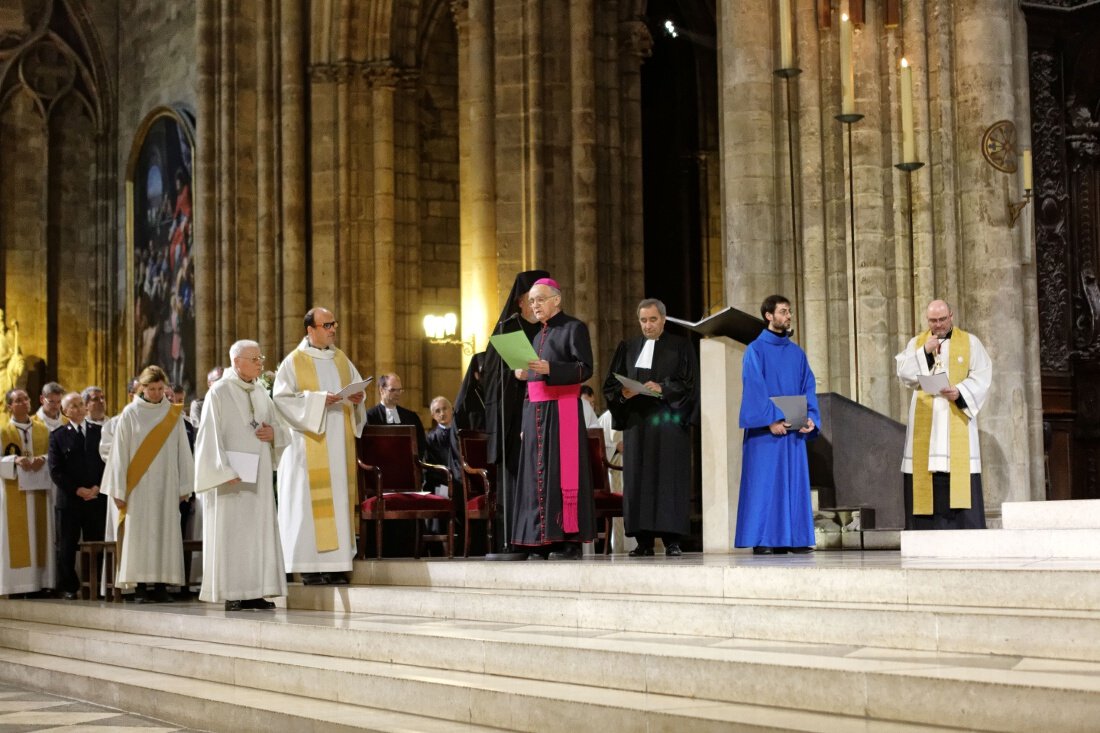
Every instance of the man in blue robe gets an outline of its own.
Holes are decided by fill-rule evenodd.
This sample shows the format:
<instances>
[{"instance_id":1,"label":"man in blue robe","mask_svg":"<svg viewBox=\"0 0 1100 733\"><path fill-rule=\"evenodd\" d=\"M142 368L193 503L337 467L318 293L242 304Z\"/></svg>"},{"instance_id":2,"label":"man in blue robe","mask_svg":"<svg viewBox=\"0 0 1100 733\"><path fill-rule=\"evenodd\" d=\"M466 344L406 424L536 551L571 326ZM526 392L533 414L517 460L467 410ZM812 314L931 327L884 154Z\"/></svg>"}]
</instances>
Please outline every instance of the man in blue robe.
<instances>
[{"instance_id":1,"label":"man in blue robe","mask_svg":"<svg viewBox=\"0 0 1100 733\"><path fill-rule=\"evenodd\" d=\"M770 295L761 305L761 315L769 325L747 348L743 361L743 392L739 423L744 432L742 470L735 543L735 547L753 547L754 554L809 553L815 543L806 443L818 434L820 417L815 392L815 379L803 350L790 340L791 309L789 300L780 295ZM804 426L793 426L785 421L783 413L770 397L805 395L807 403L807 420Z\"/></svg>"}]
</instances>

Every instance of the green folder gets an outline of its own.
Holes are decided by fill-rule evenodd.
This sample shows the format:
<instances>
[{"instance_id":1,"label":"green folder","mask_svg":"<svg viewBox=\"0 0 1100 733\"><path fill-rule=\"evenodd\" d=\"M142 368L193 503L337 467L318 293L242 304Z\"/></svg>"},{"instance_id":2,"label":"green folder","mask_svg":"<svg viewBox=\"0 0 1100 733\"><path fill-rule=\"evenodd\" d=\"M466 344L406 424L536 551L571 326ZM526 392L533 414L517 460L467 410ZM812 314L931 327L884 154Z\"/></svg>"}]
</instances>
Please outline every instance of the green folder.
<instances>
[{"instance_id":1,"label":"green folder","mask_svg":"<svg viewBox=\"0 0 1100 733\"><path fill-rule=\"evenodd\" d=\"M529 361L535 361L539 359L531 343L523 330L519 330L509 333L490 336L490 342L501 357L511 369L518 369L527 370Z\"/></svg>"}]
</instances>

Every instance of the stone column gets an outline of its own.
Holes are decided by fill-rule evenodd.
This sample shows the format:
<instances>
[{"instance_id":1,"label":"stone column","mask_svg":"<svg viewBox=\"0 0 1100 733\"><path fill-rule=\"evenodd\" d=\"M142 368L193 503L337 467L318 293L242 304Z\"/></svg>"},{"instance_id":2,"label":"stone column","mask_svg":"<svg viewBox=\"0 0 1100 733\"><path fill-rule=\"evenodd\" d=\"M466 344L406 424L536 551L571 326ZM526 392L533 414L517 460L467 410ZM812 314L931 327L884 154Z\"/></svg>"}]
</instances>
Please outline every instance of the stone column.
<instances>
[{"instance_id":1,"label":"stone column","mask_svg":"<svg viewBox=\"0 0 1100 733\"><path fill-rule=\"evenodd\" d=\"M569 7L571 78L572 164L573 248L575 259L572 296L574 315L588 324L592 344L599 346L599 310L597 256L597 194L594 41L594 0L570 0Z\"/></svg>"},{"instance_id":2,"label":"stone column","mask_svg":"<svg viewBox=\"0 0 1100 733\"><path fill-rule=\"evenodd\" d=\"M215 364L219 306L217 295L217 265L218 217L216 177L217 167L216 146L211 143L219 137L220 127L217 120L217 74L219 47L218 24L218 0L200 0L197 15L197 40L198 52L197 75L197 109L198 142L196 153L196 226L194 239L196 339L196 365ZM205 380L200 378L196 388L201 394L205 392Z\"/></svg>"},{"instance_id":3,"label":"stone column","mask_svg":"<svg viewBox=\"0 0 1100 733\"><path fill-rule=\"evenodd\" d=\"M372 76L371 88L374 220L373 227L374 251L374 287L373 319L375 330L374 349L375 364L381 369L392 369L395 365L396 314L395 187L394 158L394 98L397 80L396 71L391 67L384 67Z\"/></svg>"},{"instance_id":4,"label":"stone column","mask_svg":"<svg viewBox=\"0 0 1100 733\"><path fill-rule=\"evenodd\" d=\"M1028 401L1034 394L1029 378L1038 354L1020 327L1005 327L1026 322L1028 306L1020 295L1026 291L1024 278L1034 276L1020 266L1019 248L1010 245L1013 239L1006 205L1008 180L1016 189L1016 178L1003 176L984 160L979 142L986 127L1000 119L1017 120L1017 129L1027 129L1028 112L1026 99L1018 101L1015 93L1012 42L1019 9L993 0L978 0L955 7L956 89L956 148L959 155L955 172L962 237L955 246L960 293L959 302L954 304L958 326L974 332L985 344L995 366L991 396L980 416L984 486L987 511L997 516L1002 501L1018 501L1030 499L1031 453Z\"/></svg>"},{"instance_id":5,"label":"stone column","mask_svg":"<svg viewBox=\"0 0 1100 733\"><path fill-rule=\"evenodd\" d=\"M281 278L279 310L281 316L277 333L281 340L278 354L286 353L297 344L304 332L302 318L307 308L307 265L309 258L305 216L307 196L305 154L306 148L305 99L305 49L300 28L304 22L303 5L299 0L280 0L279 47L280 56L279 77L281 103L279 137L281 164L279 171L279 201L281 221Z\"/></svg>"},{"instance_id":6,"label":"stone column","mask_svg":"<svg viewBox=\"0 0 1100 733\"><path fill-rule=\"evenodd\" d=\"M495 184L494 71L492 34L493 20L493 0L470 0L465 24L459 22L459 117L460 155L461 269L462 339L473 339L477 350L484 350L497 314L496 188ZM456 7L456 19L461 10Z\"/></svg>"},{"instance_id":7,"label":"stone column","mask_svg":"<svg viewBox=\"0 0 1100 733\"><path fill-rule=\"evenodd\" d=\"M726 286L728 303L754 313L762 296L780 288L778 244L787 240L777 229L779 218L776 211L777 173L777 141L774 130L777 111L783 108L776 99L776 82L772 72L777 62L774 57L773 3L762 0L720 0L717 8L718 46L720 150L722 165L723 235L726 249Z\"/></svg>"},{"instance_id":8,"label":"stone column","mask_svg":"<svg viewBox=\"0 0 1100 733\"><path fill-rule=\"evenodd\" d=\"M620 274L625 301L622 306L629 315L644 289L644 224L642 204L644 197L642 154L641 79L641 66L652 54L653 40L644 21L630 18L620 24L620 53L619 57L621 116L621 218L622 224ZM634 319L624 316L626 324L632 324ZM631 325L626 325L622 330L631 332Z\"/></svg>"}]
</instances>

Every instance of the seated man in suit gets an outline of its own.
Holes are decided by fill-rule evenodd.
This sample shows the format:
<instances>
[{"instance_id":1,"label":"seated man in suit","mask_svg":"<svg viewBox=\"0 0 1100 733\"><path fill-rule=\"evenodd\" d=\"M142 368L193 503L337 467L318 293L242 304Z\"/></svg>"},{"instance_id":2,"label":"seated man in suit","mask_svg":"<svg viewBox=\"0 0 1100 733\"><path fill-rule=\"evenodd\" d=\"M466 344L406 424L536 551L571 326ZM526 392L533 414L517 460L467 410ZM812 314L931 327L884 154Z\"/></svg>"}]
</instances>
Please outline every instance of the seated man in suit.
<instances>
[{"instance_id":1,"label":"seated man in suit","mask_svg":"<svg viewBox=\"0 0 1100 733\"><path fill-rule=\"evenodd\" d=\"M457 430L453 420L454 415L452 406L449 400L443 396L437 396L430 402L430 411L436 424L427 434L427 462L448 467L456 483L461 482L462 473L457 434Z\"/></svg>"},{"instance_id":2,"label":"seated man in suit","mask_svg":"<svg viewBox=\"0 0 1100 733\"><path fill-rule=\"evenodd\" d=\"M51 478L56 486L57 523L57 568L58 590L66 600L77 599L80 581L75 569L75 557L81 537L86 541L100 541L104 539L107 505L107 497L99 492L105 464L99 454L101 427L85 419L86 411L83 397L73 391L62 398L61 411L69 422L50 433L48 461Z\"/></svg>"},{"instance_id":3,"label":"seated man in suit","mask_svg":"<svg viewBox=\"0 0 1100 733\"><path fill-rule=\"evenodd\" d=\"M398 404L403 390L400 377L394 373L382 374L379 380L380 403L368 409L366 413L367 425L412 425L416 427L419 450L419 457L424 458L427 454L427 445L425 433L422 422L417 414L403 407Z\"/></svg>"}]
</instances>

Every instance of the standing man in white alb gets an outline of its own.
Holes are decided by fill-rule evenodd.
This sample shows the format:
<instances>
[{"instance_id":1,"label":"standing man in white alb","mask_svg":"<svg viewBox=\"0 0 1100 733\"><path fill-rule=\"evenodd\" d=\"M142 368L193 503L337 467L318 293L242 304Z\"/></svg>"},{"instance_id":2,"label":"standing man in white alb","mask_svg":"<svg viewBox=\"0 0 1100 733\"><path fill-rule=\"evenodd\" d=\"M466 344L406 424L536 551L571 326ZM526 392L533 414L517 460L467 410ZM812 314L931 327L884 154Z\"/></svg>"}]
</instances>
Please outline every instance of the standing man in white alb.
<instances>
[{"instance_id":1,"label":"standing man in white alb","mask_svg":"<svg viewBox=\"0 0 1100 733\"><path fill-rule=\"evenodd\" d=\"M306 336L278 367L273 392L275 404L290 429L290 442L279 463L279 528L287 572L301 572L303 584L347 584L355 551L355 514L357 510L357 469L355 443L366 421L363 390L343 399L337 394L350 384L361 381L361 376L345 354L334 346L338 323L331 310L315 306L305 316Z\"/></svg>"},{"instance_id":2,"label":"standing man in white alb","mask_svg":"<svg viewBox=\"0 0 1100 733\"><path fill-rule=\"evenodd\" d=\"M273 402L258 380L265 360L257 341L241 340L233 344L229 350L231 366L207 393L196 441L195 491L203 503L203 571L200 600L207 602L224 602L226 611L274 609L275 604L265 598L286 595L286 580L278 526L273 480L274 464L290 438L279 417Z\"/></svg>"}]
</instances>

